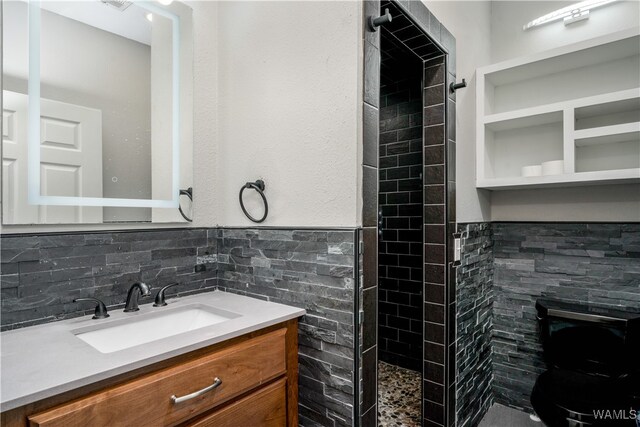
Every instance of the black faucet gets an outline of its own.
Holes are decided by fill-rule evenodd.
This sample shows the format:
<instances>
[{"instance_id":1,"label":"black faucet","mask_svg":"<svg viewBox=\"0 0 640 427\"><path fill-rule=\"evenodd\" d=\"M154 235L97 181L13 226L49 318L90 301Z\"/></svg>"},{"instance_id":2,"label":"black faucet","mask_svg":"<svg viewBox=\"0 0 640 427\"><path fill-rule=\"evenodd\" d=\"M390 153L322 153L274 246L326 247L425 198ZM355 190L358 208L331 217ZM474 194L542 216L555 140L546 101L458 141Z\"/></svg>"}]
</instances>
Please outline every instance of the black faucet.
<instances>
[{"instance_id":1,"label":"black faucet","mask_svg":"<svg viewBox=\"0 0 640 427\"><path fill-rule=\"evenodd\" d=\"M125 307L124 312L134 312L139 310L138 303L138 299L140 295L145 296L150 295L150 287L142 282L135 282L130 288L128 292Z\"/></svg>"},{"instance_id":2,"label":"black faucet","mask_svg":"<svg viewBox=\"0 0 640 427\"><path fill-rule=\"evenodd\" d=\"M95 302L96 304L94 315L91 319L99 319L108 318L109 316L107 309L104 303L100 300L96 298L88 297L86 298L78 298L73 300L74 303L87 301L91 302Z\"/></svg>"},{"instance_id":3,"label":"black faucet","mask_svg":"<svg viewBox=\"0 0 640 427\"><path fill-rule=\"evenodd\" d=\"M178 283L172 283L160 289L160 291L156 294L155 301L153 305L155 307L157 307L166 306L167 304L165 300L165 291L169 288L180 284Z\"/></svg>"}]
</instances>

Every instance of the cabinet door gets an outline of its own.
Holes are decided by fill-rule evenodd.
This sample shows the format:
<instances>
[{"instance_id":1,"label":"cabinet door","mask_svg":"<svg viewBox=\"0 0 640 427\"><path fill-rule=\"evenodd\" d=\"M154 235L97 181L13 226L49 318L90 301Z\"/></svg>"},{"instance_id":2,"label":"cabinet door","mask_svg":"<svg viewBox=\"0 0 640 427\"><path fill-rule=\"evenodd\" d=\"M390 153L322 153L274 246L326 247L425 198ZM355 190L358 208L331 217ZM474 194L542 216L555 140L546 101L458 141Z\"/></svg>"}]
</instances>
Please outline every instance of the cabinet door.
<instances>
[{"instance_id":1,"label":"cabinet door","mask_svg":"<svg viewBox=\"0 0 640 427\"><path fill-rule=\"evenodd\" d=\"M204 417L194 422L186 424L190 427L237 427L241 426L262 427L282 427L286 426L286 379L281 379L276 382L265 387L237 401L214 413Z\"/></svg>"},{"instance_id":2,"label":"cabinet door","mask_svg":"<svg viewBox=\"0 0 640 427\"><path fill-rule=\"evenodd\" d=\"M29 416L30 427L107 427L154 426L173 425L185 421L273 380L286 373L285 344L285 329L280 329L187 362L102 391L38 414ZM174 403L172 397L184 397L191 395L188 399ZM217 377L222 381L218 387L210 388ZM209 391L196 393L208 387Z\"/></svg>"}]
</instances>

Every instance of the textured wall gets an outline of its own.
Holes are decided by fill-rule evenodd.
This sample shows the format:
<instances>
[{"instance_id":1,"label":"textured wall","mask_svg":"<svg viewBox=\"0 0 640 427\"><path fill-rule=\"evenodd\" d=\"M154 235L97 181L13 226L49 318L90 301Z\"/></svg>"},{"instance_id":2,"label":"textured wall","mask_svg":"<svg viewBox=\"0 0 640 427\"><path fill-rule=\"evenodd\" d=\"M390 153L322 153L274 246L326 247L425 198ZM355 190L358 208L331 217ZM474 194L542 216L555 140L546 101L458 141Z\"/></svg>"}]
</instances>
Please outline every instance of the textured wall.
<instances>
[{"instance_id":1,"label":"textured wall","mask_svg":"<svg viewBox=\"0 0 640 427\"><path fill-rule=\"evenodd\" d=\"M252 226L251 222L243 215L237 202L239 187L249 180L261 178L266 182L266 193L273 208L264 225L294 227L340 227L362 225L358 212L360 181L358 170L361 159L359 146L358 105L362 88L360 47L362 30L362 2L340 1L290 2L268 1L218 1L218 20L209 23L217 28L219 54L210 69L209 81L218 81L218 134L204 140L218 144L218 163L211 166L217 175L214 191L218 194L215 222L227 226ZM257 195L246 194L252 212L260 207ZM209 187L196 187L208 192Z\"/></svg>"},{"instance_id":2,"label":"textured wall","mask_svg":"<svg viewBox=\"0 0 640 427\"><path fill-rule=\"evenodd\" d=\"M197 229L183 230L41 235L37 236L3 235L1 241L1 292L2 330L10 329L82 315L94 311L89 303L76 304L71 301L76 297L95 297L101 299L109 308L123 307L129 286L137 281L144 281L154 289L173 282L179 282L182 286L169 290L167 294L212 290L216 287L216 239L215 230ZM208 268L205 272L194 273L195 264L205 264ZM149 297L140 302L152 302Z\"/></svg>"},{"instance_id":3,"label":"textured wall","mask_svg":"<svg viewBox=\"0 0 640 427\"><path fill-rule=\"evenodd\" d=\"M492 382L491 347L493 288L493 256L491 224L487 223L461 224L458 229L461 234L461 262L457 269L457 361L456 365L457 387L457 423L458 427L469 427L476 426L493 402L491 386Z\"/></svg>"},{"instance_id":4,"label":"textured wall","mask_svg":"<svg viewBox=\"0 0 640 427\"><path fill-rule=\"evenodd\" d=\"M307 309L307 315L301 319L299 329L299 394L300 424L304 426L333 426L352 425L353 419L354 385L355 374L354 369L354 314L356 273L355 268L354 246L356 239L356 230L342 231L324 231L273 229L268 230L246 229L219 229L218 234L218 282L221 289Z\"/></svg>"},{"instance_id":5,"label":"textured wall","mask_svg":"<svg viewBox=\"0 0 640 427\"><path fill-rule=\"evenodd\" d=\"M608 306L619 306L640 310L640 224L554 223L493 223L494 245L494 296L493 345L494 391L496 401L517 408L530 409L529 394L538 374L545 370L537 330L535 302L540 296Z\"/></svg>"},{"instance_id":6,"label":"textured wall","mask_svg":"<svg viewBox=\"0 0 640 427\"><path fill-rule=\"evenodd\" d=\"M399 47L387 32L382 32L381 86L380 91L379 204L383 218L383 234L378 243L379 257L379 317L379 356L380 360L418 371L422 368L422 286L423 279L422 236L423 211L422 182L422 64L418 57Z\"/></svg>"}]
</instances>

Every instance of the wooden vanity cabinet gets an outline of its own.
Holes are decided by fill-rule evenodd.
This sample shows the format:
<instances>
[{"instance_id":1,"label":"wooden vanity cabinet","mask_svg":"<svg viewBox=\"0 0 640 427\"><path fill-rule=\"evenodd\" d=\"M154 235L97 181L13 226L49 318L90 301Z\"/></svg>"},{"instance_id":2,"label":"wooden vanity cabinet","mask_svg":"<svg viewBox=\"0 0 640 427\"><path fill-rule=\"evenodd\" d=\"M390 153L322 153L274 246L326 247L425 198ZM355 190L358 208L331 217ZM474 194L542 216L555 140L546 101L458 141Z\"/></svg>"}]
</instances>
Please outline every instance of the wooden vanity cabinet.
<instances>
[{"instance_id":1,"label":"wooden vanity cabinet","mask_svg":"<svg viewBox=\"0 0 640 427\"><path fill-rule=\"evenodd\" d=\"M94 385L95 390L74 391L2 413L2 425L10 427L151 426L281 427L298 425L297 406L297 320L292 320L148 367L142 372L130 373L129 377L109 380L109 384ZM195 392L208 389L200 394Z\"/></svg>"}]
</instances>

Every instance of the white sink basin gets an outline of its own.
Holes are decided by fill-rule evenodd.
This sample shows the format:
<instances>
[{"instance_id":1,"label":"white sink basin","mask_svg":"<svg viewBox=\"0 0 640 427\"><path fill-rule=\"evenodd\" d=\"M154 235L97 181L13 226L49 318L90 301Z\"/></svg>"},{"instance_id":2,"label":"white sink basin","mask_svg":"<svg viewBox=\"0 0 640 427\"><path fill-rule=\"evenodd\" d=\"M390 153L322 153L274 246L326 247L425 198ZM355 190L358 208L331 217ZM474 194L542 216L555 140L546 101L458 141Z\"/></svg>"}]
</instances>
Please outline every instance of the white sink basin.
<instances>
[{"instance_id":1,"label":"white sink basin","mask_svg":"<svg viewBox=\"0 0 640 427\"><path fill-rule=\"evenodd\" d=\"M110 353L162 339L220 323L240 316L239 314L200 304L196 304L173 309L167 308L158 308L157 312L146 314L139 314L126 318L112 321L107 324L88 327L72 331L77 337L102 353Z\"/></svg>"}]
</instances>

